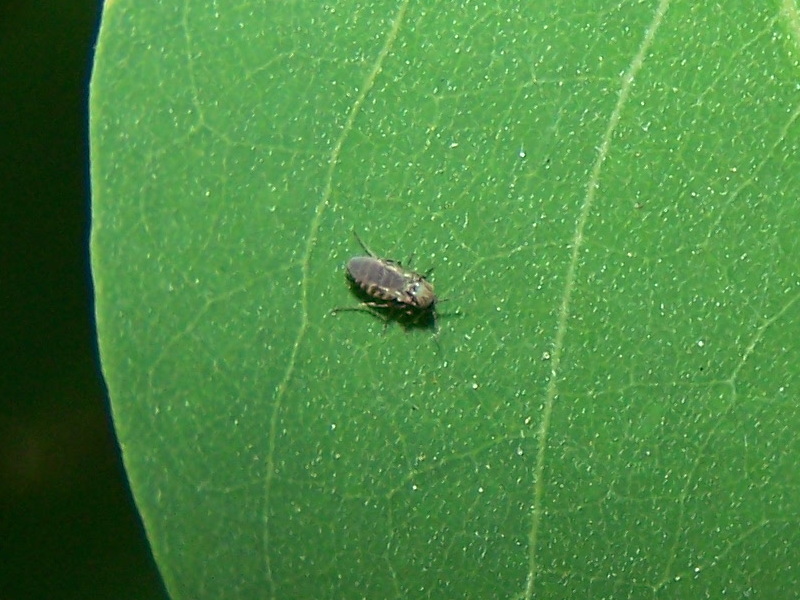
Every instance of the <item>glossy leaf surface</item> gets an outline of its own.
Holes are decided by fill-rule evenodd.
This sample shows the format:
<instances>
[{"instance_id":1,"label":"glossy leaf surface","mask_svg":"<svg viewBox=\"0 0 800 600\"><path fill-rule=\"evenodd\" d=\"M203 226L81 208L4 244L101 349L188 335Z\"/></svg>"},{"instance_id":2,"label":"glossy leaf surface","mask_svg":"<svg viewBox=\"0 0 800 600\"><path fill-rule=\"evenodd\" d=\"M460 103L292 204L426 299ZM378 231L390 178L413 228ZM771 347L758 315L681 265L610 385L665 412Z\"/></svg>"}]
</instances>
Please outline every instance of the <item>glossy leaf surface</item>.
<instances>
[{"instance_id":1,"label":"glossy leaf surface","mask_svg":"<svg viewBox=\"0 0 800 600\"><path fill-rule=\"evenodd\" d=\"M130 480L158 562L173 598L616 598L783 597L800 586L798 394L800 165L799 19L794 4L669 2L524 4L381 2L366 3L135 2L116 0L106 5L92 84L93 261L102 362ZM329 311L355 303L342 267L359 249L353 229L380 255L435 269L440 331L383 323L366 313Z\"/></svg>"}]
</instances>

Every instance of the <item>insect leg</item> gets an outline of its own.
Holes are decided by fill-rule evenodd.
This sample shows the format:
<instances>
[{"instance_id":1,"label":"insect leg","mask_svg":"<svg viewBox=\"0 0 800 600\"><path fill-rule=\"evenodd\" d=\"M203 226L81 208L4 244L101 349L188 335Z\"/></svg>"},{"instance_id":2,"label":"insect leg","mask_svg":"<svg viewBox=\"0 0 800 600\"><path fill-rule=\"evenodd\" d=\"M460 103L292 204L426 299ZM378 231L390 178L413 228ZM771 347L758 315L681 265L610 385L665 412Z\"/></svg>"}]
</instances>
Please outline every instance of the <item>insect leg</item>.
<instances>
[{"instance_id":1,"label":"insect leg","mask_svg":"<svg viewBox=\"0 0 800 600\"><path fill-rule=\"evenodd\" d=\"M345 311L352 311L367 312L376 318L381 319L384 323L384 331L385 333L391 319L391 314L385 314L375 309L394 309L395 305L386 303L370 302L364 302L358 305L349 307L339 307L331 310L332 315Z\"/></svg>"},{"instance_id":2,"label":"insect leg","mask_svg":"<svg viewBox=\"0 0 800 600\"><path fill-rule=\"evenodd\" d=\"M395 308L395 305L389 303L367 302L363 302L360 304L355 306L343 307L339 307L331 309L331 314L336 314L339 312L351 311L368 312L388 323L389 317L373 309L391 309Z\"/></svg>"},{"instance_id":3,"label":"insect leg","mask_svg":"<svg viewBox=\"0 0 800 600\"><path fill-rule=\"evenodd\" d=\"M333 313L344 311L362 311L369 308L384 308L389 309L396 308L396 305L391 303L380 303L371 301L367 302L365 301L356 306L344 307L338 307L331 310L332 314Z\"/></svg>"}]
</instances>

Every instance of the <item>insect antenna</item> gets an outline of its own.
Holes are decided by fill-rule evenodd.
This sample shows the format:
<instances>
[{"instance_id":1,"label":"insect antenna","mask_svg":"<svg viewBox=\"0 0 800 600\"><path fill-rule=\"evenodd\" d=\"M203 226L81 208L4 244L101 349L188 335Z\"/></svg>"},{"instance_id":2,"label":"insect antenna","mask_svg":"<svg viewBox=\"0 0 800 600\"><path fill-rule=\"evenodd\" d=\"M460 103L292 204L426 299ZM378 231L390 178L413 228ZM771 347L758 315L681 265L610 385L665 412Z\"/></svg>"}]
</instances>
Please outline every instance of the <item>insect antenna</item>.
<instances>
[{"instance_id":1,"label":"insect antenna","mask_svg":"<svg viewBox=\"0 0 800 600\"><path fill-rule=\"evenodd\" d=\"M454 311L442 312L436 311L437 317L441 316L445 317L454 316L462 316L463 314L460 309L456 308ZM452 300L452 298L446 298L442 299L437 299L436 306L444 302Z\"/></svg>"},{"instance_id":2,"label":"insect antenna","mask_svg":"<svg viewBox=\"0 0 800 600\"><path fill-rule=\"evenodd\" d=\"M362 248L368 255L372 257L376 257L375 253L371 251L371 250L362 240L354 227L353 233L357 241Z\"/></svg>"}]
</instances>

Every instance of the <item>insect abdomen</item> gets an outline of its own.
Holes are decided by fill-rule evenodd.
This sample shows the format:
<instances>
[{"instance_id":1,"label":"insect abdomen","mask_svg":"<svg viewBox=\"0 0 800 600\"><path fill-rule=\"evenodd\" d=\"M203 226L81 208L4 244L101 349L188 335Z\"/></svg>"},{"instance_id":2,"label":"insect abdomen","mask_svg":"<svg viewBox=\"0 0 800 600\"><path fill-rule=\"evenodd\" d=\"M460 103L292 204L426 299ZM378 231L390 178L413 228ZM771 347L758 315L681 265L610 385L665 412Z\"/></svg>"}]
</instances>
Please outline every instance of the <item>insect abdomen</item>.
<instances>
[{"instance_id":1,"label":"insect abdomen","mask_svg":"<svg viewBox=\"0 0 800 600\"><path fill-rule=\"evenodd\" d=\"M365 292L371 296L385 300L399 300L406 283L406 278L401 269L395 267L394 263L366 256L353 257L348 263L347 269L350 276Z\"/></svg>"}]
</instances>

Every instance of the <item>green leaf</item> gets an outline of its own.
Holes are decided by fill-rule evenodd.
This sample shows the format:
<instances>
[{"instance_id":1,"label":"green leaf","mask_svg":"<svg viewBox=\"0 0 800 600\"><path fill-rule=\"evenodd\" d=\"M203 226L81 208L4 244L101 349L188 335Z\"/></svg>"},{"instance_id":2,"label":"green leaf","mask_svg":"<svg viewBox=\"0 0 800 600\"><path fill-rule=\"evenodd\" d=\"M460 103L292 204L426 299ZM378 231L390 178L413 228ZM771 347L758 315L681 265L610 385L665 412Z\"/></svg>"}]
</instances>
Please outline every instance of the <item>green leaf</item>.
<instances>
[{"instance_id":1,"label":"green leaf","mask_svg":"<svg viewBox=\"0 0 800 600\"><path fill-rule=\"evenodd\" d=\"M800 21L795 4L693 2L501 4L394 2L281 3L135 2L116 0L105 7L92 86L93 263L101 356L126 469L155 554L170 592L176 598L612 598L790 597L800 585L799 349ZM359 302L348 287L342 266L358 249L353 228L382 256L435 267L440 331L383 323L366 312L329 312Z\"/></svg>"}]
</instances>

